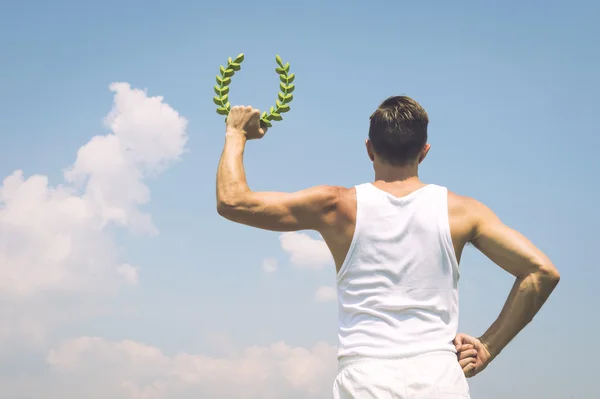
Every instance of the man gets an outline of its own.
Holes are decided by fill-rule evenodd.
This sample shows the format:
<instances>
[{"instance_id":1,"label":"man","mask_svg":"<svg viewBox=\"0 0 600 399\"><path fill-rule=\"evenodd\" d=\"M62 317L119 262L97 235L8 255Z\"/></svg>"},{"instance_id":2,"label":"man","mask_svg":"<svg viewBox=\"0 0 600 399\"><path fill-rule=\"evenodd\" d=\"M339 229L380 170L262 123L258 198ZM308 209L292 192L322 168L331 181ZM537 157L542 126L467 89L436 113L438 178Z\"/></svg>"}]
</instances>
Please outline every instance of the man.
<instances>
[{"instance_id":1,"label":"man","mask_svg":"<svg viewBox=\"0 0 600 399\"><path fill-rule=\"evenodd\" d=\"M449 192L445 187L420 182L417 169L430 149L427 139L428 116L424 109L410 97L399 96L386 99L372 115L366 148L375 172L375 181L350 188L319 186L293 193L251 191L247 185L242 159L246 141L263 137L267 131L259 125L260 112L250 107L233 107L227 119L225 146L217 173L217 206L219 214L235 222L273 231L316 230L321 234L332 253L336 265L339 314L339 371L334 384L334 399L469 398L469 389L465 377L471 377L482 371L532 319L558 283L559 274L549 259L524 236L503 224L493 212L478 201ZM517 278L500 316L480 338L457 333L459 260L466 243L471 243L491 260Z\"/></svg>"}]
</instances>

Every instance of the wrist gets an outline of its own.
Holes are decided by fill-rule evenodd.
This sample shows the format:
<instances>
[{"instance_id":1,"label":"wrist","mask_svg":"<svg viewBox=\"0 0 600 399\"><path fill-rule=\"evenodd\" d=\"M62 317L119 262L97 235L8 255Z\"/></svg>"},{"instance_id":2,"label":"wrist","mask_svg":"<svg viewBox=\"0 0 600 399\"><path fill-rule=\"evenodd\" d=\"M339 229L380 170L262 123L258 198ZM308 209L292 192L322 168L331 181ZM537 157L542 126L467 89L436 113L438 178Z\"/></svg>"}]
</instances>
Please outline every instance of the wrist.
<instances>
[{"instance_id":1,"label":"wrist","mask_svg":"<svg viewBox=\"0 0 600 399\"><path fill-rule=\"evenodd\" d=\"M241 140L245 142L246 140L246 135L244 130L233 128L228 128L227 127L225 136L227 140Z\"/></svg>"},{"instance_id":2,"label":"wrist","mask_svg":"<svg viewBox=\"0 0 600 399\"><path fill-rule=\"evenodd\" d=\"M487 334L485 334L478 338L481 344L487 351L490 356L491 359L495 358L499 353L502 349L495 346L490 342L490 338L485 335Z\"/></svg>"}]
</instances>

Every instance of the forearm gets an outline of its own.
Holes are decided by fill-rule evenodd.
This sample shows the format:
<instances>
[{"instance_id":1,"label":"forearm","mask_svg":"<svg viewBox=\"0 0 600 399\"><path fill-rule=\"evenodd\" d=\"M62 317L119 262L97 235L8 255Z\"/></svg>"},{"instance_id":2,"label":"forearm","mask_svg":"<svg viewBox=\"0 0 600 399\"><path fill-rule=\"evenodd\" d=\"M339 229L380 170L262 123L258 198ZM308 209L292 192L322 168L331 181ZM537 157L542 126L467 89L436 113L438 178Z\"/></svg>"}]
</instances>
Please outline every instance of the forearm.
<instances>
[{"instance_id":1,"label":"forearm","mask_svg":"<svg viewBox=\"0 0 600 399\"><path fill-rule=\"evenodd\" d=\"M227 133L224 147L218 167L217 178L217 206L220 208L230 206L250 191L246 181L246 177L243 162L243 157L246 139L243 135Z\"/></svg>"},{"instance_id":2,"label":"forearm","mask_svg":"<svg viewBox=\"0 0 600 399\"><path fill-rule=\"evenodd\" d=\"M497 319L481 338L481 340L488 348L492 357L497 356L504 348L534 317L538 312L558 283L558 276L553 273L536 272L517 279L501 312Z\"/></svg>"}]
</instances>

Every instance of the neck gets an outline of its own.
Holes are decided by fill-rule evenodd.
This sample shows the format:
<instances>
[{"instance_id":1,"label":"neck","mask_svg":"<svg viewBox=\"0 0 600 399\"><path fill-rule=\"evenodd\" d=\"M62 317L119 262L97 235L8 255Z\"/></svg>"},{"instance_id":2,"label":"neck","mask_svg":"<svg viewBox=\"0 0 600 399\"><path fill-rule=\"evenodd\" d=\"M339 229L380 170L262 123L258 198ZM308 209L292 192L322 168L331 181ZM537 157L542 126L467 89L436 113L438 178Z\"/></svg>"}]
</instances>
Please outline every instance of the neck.
<instances>
[{"instance_id":1,"label":"neck","mask_svg":"<svg viewBox=\"0 0 600 399\"><path fill-rule=\"evenodd\" d=\"M375 180L378 181L393 182L397 181L410 182L408 181L419 182L418 171L418 165L414 165L402 166L402 167L385 164L374 164L375 176Z\"/></svg>"}]
</instances>

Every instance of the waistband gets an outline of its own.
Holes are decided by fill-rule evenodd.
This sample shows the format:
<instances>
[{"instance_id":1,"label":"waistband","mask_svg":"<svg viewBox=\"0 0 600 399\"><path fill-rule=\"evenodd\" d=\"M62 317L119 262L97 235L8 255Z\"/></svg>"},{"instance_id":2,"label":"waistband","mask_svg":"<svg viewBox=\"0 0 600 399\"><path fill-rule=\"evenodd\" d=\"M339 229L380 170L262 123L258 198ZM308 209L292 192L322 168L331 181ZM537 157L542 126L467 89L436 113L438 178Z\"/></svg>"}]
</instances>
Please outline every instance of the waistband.
<instances>
[{"instance_id":1,"label":"waistband","mask_svg":"<svg viewBox=\"0 0 600 399\"><path fill-rule=\"evenodd\" d=\"M402 357L378 358L358 356L345 357L338 360L338 373L349 367L351 367L360 364L371 363L390 364L394 364L411 362L416 360L439 357L447 357L456 360L456 353L451 351L435 351L409 357Z\"/></svg>"}]
</instances>

